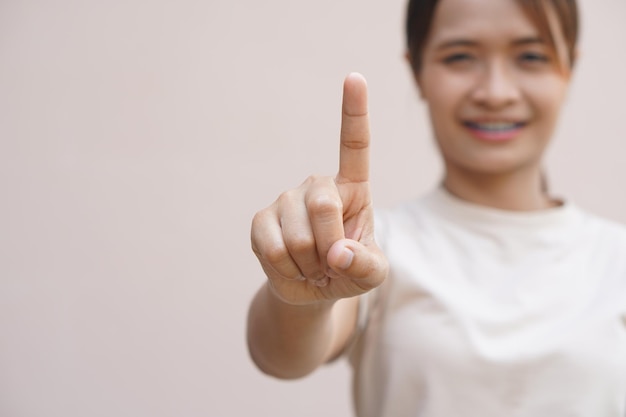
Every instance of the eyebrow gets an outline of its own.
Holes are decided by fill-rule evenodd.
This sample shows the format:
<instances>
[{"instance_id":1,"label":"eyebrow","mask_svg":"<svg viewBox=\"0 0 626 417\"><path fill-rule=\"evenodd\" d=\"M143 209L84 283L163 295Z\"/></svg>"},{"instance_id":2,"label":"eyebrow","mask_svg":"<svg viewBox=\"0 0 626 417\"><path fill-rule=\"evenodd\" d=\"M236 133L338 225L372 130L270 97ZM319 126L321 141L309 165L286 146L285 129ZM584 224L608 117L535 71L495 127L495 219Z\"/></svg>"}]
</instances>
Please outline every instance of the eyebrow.
<instances>
[{"instance_id":1,"label":"eyebrow","mask_svg":"<svg viewBox=\"0 0 626 417\"><path fill-rule=\"evenodd\" d=\"M441 50L456 47L460 47L464 46L468 47L475 46L479 43L478 42L470 40L464 39L453 39L441 43L441 44L437 46L436 50Z\"/></svg>"},{"instance_id":2,"label":"eyebrow","mask_svg":"<svg viewBox=\"0 0 626 417\"><path fill-rule=\"evenodd\" d=\"M460 38L458 39L453 39L443 42L435 49L442 50L455 47L473 47L478 46L479 42L473 40ZM531 36L517 39L513 42L513 45L518 46L528 45L535 44L544 44L546 43L541 37Z\"/></svg>"},{"instance_id":3,"label":"eyebrow","mask_svg":"<svg viewBox=\"0 0 626 417\"><path fill-rule=\"evenodd\" d=\"M543 38L539 37L528 37L524 38L521 38L512 43L515 45L520 45L539 44L546 44L545 40Z\"/></svg>"}]
</instances>

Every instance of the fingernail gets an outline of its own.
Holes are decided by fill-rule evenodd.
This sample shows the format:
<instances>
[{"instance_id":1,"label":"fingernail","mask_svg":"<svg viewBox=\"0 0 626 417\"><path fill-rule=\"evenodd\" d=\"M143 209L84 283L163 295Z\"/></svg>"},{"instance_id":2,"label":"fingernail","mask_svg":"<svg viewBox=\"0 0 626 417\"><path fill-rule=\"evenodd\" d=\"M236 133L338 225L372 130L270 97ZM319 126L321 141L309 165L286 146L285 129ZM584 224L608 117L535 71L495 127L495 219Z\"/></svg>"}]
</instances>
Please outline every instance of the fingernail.
<instances>
[{"instance_id":1,"label":"fingernail","mask_svg":"<svg viewBox=\"0 0 626 417\"><path fill-rule=\"evenodd\" d=\"M342 269L348 269L351 265L353 261L354 256L354 252L347 248L344 248L341 253L338 260L338 266Z\"/></svg>"},{"instance_id":2,"label":"fingernail","mask_svg":"<svg viewBox=\"0 0 626 417\"><path fill-rule=\"evenodd\" d=\"M329 282L329 278L327 277L325 277L319 280L314 281L314 284L319 287L323 287L327 286Z\"/></svg>"}]
</instances>

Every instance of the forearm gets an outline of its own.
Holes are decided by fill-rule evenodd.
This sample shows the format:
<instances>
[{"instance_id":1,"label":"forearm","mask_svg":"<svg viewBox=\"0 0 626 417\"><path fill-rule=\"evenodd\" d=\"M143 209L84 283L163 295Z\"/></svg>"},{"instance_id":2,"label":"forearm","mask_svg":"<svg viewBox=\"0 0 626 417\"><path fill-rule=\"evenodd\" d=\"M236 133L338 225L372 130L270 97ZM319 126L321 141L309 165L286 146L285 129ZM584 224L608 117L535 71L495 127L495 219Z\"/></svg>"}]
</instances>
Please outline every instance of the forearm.
<instances>
[{"instance_id":1,"label":"forearm","mask_svg":"<svg viewBox=\"0 0 626 417\"><path fill-rule=\"evenodd\" d=\"M285 303L276 296L266 284L259 290L250 307L248 319L248 345L252 359L263 372L281 378L297 378L307 375L327 360L331 352L333 337L332 311L334 302L326 302L303 306L296 306Z\"/></svg>"}]
</instances>

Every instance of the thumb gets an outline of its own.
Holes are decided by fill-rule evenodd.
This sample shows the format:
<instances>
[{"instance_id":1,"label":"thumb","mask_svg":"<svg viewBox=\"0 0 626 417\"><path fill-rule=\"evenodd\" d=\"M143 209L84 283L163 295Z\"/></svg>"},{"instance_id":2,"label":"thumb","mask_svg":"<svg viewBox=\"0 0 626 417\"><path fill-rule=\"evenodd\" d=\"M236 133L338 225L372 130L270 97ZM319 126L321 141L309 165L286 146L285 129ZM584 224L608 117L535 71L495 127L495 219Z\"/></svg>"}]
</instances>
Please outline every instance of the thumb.
<instances>
[{"instance_id":1,"label":"thumb","mask_svg":"<svg viewBox=\"0 0 626 417\"><path fill-rule=\"evenodd\" d=\"M361 281L358 285L363 288L371 289L381 284L387 276L388 270L388 263L386 258L380 249L375 244L365 245L352 239L341 239L333 244L328 252L327 259L328 266L338 275L349 279Z\"/></svg>"}]
</instances>

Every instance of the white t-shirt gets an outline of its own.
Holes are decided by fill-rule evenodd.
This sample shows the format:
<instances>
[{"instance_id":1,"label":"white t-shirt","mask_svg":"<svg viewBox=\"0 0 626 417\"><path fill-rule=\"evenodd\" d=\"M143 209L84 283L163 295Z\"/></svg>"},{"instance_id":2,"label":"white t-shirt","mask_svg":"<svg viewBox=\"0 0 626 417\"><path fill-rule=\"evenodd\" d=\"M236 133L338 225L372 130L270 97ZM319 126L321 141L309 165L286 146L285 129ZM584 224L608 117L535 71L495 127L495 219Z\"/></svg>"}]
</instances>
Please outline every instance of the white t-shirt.
<instances>
[{"instance_id":1,"label":"white t-shirt","mask_svg":"<svg viewBox=\"0 0 626 417\"><path fill-rule=\"evenodd\" d=\"M440 188L421 199L377 216L377 240L390 261L390 276L381 287L365 296L367 307L366 319L348 354L354 369L354 392L357 415L363 417L626 417L626 227L591 215L568 203L556 208L533 212L511 212L475 205L459 199Z\"/></svg>"}]
</instances>

